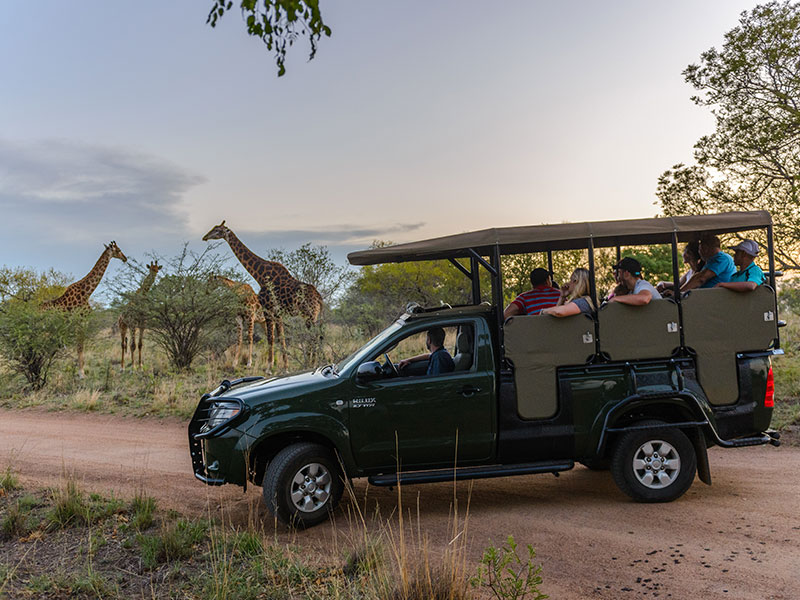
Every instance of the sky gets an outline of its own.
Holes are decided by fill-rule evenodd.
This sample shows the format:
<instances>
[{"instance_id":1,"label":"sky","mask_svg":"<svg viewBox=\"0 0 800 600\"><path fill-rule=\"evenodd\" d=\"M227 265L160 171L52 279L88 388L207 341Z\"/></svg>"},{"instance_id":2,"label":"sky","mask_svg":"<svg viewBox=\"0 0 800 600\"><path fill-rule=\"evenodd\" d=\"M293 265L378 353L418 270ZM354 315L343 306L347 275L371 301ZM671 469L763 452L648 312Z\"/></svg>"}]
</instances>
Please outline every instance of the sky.
<instances>
[{"instance_id":1,"label":"sky","mask_svg":"<svg viewBox=\"0 0 800 600\"><path fill-rule=\"evenodd\" d=\"M657 214L655 192L658 175L678 162L691 162L693 143L715 126L711 113L689 101L693 91L680 73L705 50L722 44L723 36L755 2L720 0L658 2L575 0L559 2L536 0L490 3L467 0L321 0L322 15L334 34L320 41L316 59L308 61L309 44L302 39L288 52L286 76L278 78L273 56L259 40L248 37L238 10L227 14L214 30L204 23L211 0L140 0L129 2L41 0L5 4L0 19L0 265L51 268L80 277L89 271L107 242L114 239L127 255L145 261L147 253L174 256L187 240L196 251L203 248L202 236L223 219L251 249L263 256L272 248L294 249L305 243L325 245L341 265L347 252L367 248L373 240L404 242L488 227L646 217Z\"/></svg>"}]
</instances>

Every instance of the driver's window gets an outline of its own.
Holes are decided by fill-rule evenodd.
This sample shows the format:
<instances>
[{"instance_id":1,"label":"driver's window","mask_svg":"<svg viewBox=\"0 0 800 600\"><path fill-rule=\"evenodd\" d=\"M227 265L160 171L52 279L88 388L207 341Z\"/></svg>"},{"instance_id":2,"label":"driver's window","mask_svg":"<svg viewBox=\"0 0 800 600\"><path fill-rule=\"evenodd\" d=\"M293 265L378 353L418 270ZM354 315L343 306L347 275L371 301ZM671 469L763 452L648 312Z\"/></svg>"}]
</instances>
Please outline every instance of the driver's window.
<instances>
[{"instance_id":1,"label":"driver's window","mask_svg":"<svg viewBox=\"0 0 800 600\"><path fill-rule=\"evenodd\" d=\"M472 369L471 346L468 354L459 354L459 343L463 352L464 347L472 345L474 326L470 323L462 323L443 327L439 326L411 333L374 358L383 364L384 375L388 377L411 377L446 374L452 372ZM433 348L442 348L431 358L429 339Z\"/></svg>"}]
</instances>

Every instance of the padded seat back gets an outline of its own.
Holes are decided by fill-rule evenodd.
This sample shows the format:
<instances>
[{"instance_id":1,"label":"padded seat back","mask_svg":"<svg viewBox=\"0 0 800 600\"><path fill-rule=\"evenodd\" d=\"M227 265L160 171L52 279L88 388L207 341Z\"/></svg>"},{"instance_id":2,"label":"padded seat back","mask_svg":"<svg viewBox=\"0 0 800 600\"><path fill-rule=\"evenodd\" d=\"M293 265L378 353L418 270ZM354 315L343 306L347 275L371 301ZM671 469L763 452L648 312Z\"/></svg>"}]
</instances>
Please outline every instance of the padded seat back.
<instances>
[{"instance_id":1,"label":"padded seat back","mask_svg":"<svg viewBox=\"0 0 800 600\"><path fill-rule=\"evenodd\" d=\"M473 361L472 335L468 332L462 332L458 334L456 341L456 353L453 358L455 366L455 371L461 371L468 370L472 367Z\"/></svg>"},{"instance_id":2,"label":"padded seat back","mask_svg":"<svg viewBox=\"0 0 800 600\"><path fill-rule=\"evenodd\" d=\"M552 417L556 414L558 406L557 399L558 391L556 369L562 366L583 364L595 353L594 323L588 315L580 314L561 318L548 315L528 316L515 316L504 326L505 354L514 366L518 415L524 419L536 419Z\"/></svg>"},{"instance_id":3,"label":"padded seat back","mask_svg":"<svg viewBox=\"0 0 800 600\"><path fill-rule=\"evenodd\" d=\"M600 351L606 353L613 360L632 360L669 357L680 346L679 313L677 304L670 299L653 300L644 306L632 306L616 302L612 302L602 307L598 312Z\"/></svg>"},{"instance_id":4,"label":"padded seat back","mask_svg":"<svg viewBox=\"0 0 800 600\"><path fill-rule=\"evenodd\" d=\"M735 403L739 395L736 356L738 352L767 350L778 335L774 292L770 287L761 285L752 292L739 292L718 288L692 290L683 300L684 338L686 346L692 349L697 354L698 379L710 403L714 405L723 405Z\"/></svg>"}]
</instances>

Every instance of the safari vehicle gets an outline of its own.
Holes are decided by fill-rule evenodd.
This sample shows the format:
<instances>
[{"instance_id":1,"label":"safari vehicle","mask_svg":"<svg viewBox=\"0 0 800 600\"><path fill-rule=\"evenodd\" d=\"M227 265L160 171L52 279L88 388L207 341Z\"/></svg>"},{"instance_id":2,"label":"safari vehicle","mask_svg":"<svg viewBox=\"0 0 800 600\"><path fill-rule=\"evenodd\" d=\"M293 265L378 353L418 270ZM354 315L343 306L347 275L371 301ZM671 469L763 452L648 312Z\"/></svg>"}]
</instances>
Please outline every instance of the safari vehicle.
<instances>
[{"instance_id":1,"label":"safari vehicle","mask_svg":"<svg viewBox=\"0 0 800 600\"><path fill-rule=\"evenodd\" d=\"M259 483L268 508L282 521L308 527L324 519L340 499L346 479L367 477L372 485L386 486L567 471L580 462L592 468L610 468L615 483L633 500L665 503L683 495L697 475L706 485L712 482L706 447L738 448L763 444L779 445L779 435L769 429L773 408L772 355L781 353L778 329L771 217L766 211L492 229L352 253L348 257L353 265L446 259L470 279L472 305L429 308L413 307L343 362L294 376L226 381L202 398L188 428L194 476L210 485ZM768 283L747 294L719 288L695 290L675 299L653 300L646 306L604 305L593 316L517 316L503 323L501 255L544 252L552 265L553 250L586 249L595 306L594 249L637 245L670 244L672 249L672 268L676 289L679 278L678 245L707 231L722 234L755 230L767 236ZM398 370L396 348L436 326L449 330L456 340L454 372L438 375ZM492 302L481 302L481 268L490 274Z\"/></svg>"}]
</instances>

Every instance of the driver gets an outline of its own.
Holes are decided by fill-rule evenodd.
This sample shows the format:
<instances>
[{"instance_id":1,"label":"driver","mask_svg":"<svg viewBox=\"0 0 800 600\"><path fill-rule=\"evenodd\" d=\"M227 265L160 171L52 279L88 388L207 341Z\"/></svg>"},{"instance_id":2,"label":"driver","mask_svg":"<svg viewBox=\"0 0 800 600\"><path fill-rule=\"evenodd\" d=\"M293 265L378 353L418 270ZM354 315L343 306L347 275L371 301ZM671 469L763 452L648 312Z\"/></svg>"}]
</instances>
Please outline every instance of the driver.
<instances>
[{"instance_id":1,"label":"driver","mask_svg":"<svg viewBox=\"0 0 800 600\"><path fill-rule=\"evenodd\" d=\"M398 368L402 369L412 362L424 360L429 360L428 364L427 375L435 375L447 373L454 371L454 361L444 346L445 336L444 328L436 327L428 330L426 338L426 346L430 352L422 354L406 359L401 360L398 364Z\"/></svg>"}]
</instances>

